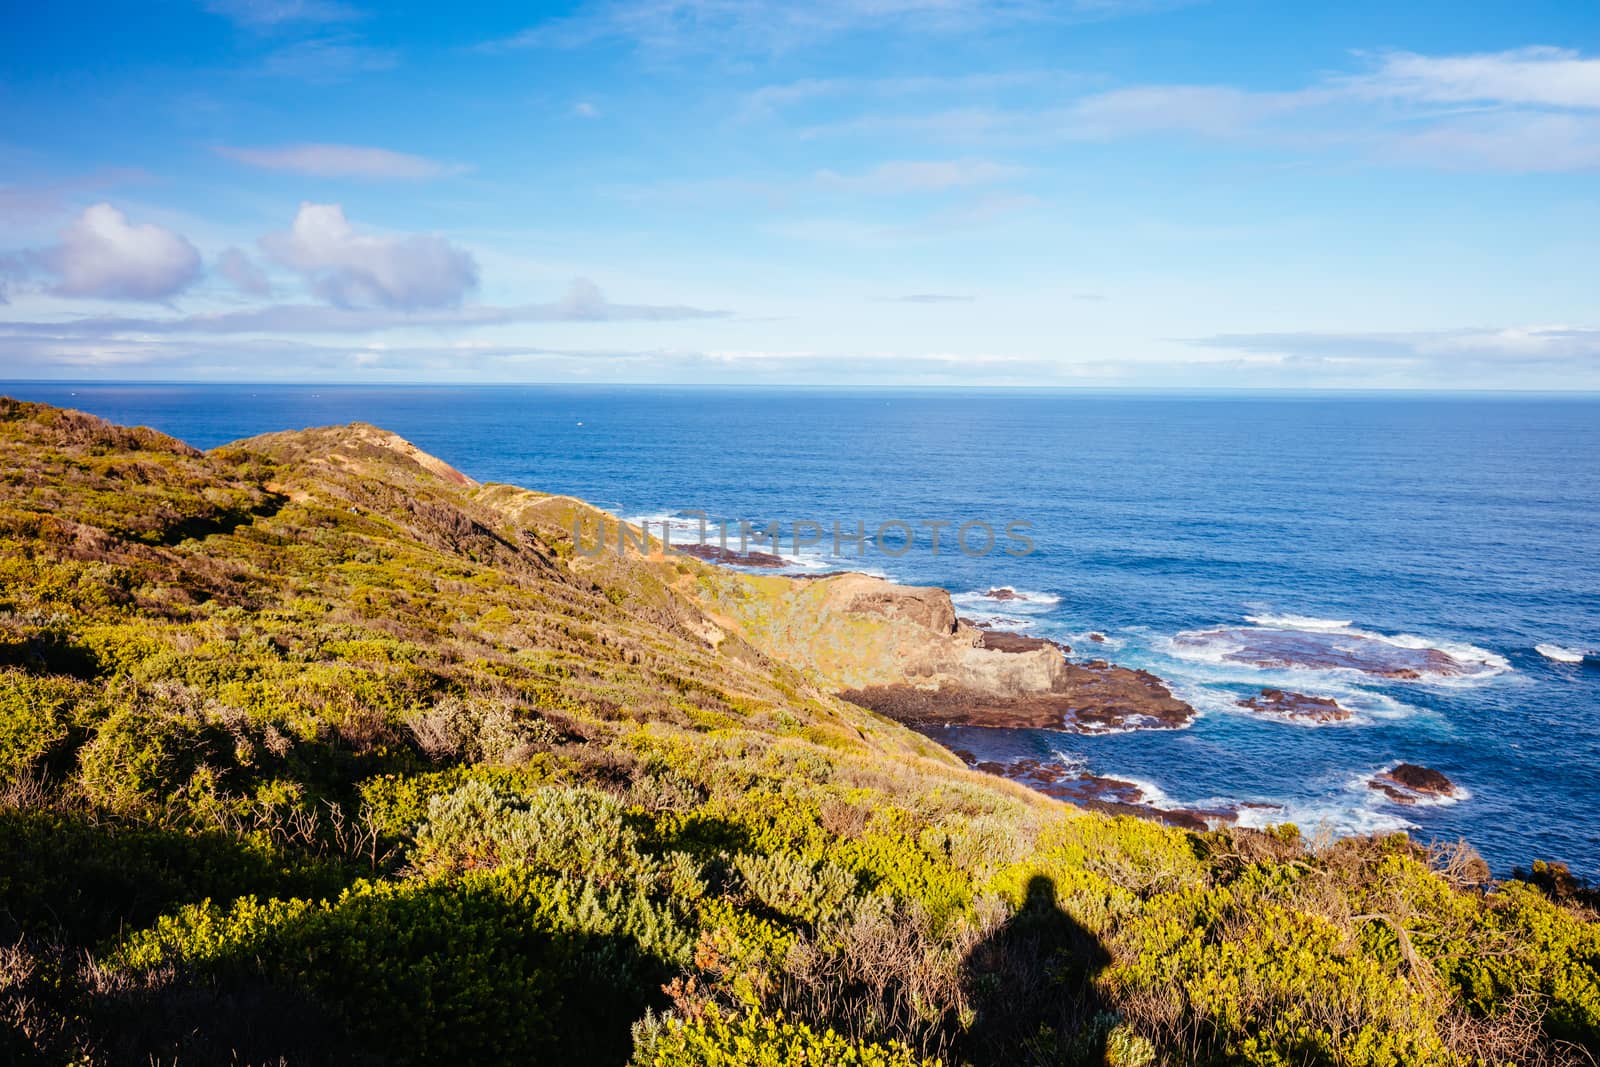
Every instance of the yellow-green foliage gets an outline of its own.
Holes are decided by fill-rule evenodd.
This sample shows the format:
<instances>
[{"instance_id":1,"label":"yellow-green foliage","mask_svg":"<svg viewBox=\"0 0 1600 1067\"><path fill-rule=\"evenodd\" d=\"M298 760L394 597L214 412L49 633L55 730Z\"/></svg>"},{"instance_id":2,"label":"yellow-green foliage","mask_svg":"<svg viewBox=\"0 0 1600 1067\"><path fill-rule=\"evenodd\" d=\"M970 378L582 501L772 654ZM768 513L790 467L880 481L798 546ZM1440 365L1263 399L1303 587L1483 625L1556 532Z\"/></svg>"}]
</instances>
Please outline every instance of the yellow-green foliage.
<instances>
[{"instance_id":1,"label":"yellow-green foliage","mask_svg":"<svg viewBox=\"0 0 1600 1067\"><path fill-rule=\"evenodd\" d=\"M202 454L150 431L118 429L82 415L0 400L0 1024L0 1058L39 1062L501 1062L707 1064L1254 1064L1575 1063L1600 1051L1600 926L1562 895L1513 881L1479 891L1454 887L1404 838L1347 842L1313 854L1292 831L1194 833L1084 813L967 770L927 739L823 694L810 675L757 654L748 638L821 641L812 659L871 655L871 634L838 628L772 598L806 596L787 581L734 579L697 561L583 557L571 550L570 517L594 512L576 501L472 482L371 426L275 435Z\"/></svg>"},{"instance_id":2,"label":"yellow-green foliage","mask_svg":"<svg viewBox=\"0 0 1600 1067\"><path fill-rule=\"evenodd\" d=\"M0 781L13 781L40 768L46 757L68 739L74 707L87 688L70 679L35 675L14 669L0 669Z\"/></svg>"},{"instance_id":3,"label":"yellow-green foliage","mask_svg":"<svg viewBox=\"0 0 1600 1067\"><path fill-rule=\"evenodd\" d=\"M1358 934L1305 907L1295 896L1300 872L1281 867L1251 872L1224 886L1191 887L1156 895L1145 902L1138 923L1127 924L1119 945L1124 962L1107 976L1113 988L1152 999L1151 1021L1175 1034L1197 1028L1203 1036L1201 1045L1220 1059L1273 1063L1303 1059L1354 1064L1414 1063L1440 1057L1442 1050L1432 1027L1427 983L1407 981L1404 962L1366 952Z\"/></svg>"},{"instance_id":4,"label":"yellow-green foliage","mask_svg":"<svg viewBox=\"0 0 1600 1067\"><path fill-rule=\"evenodd\" d=\"M937 1061L921 1060L902 1045L852 1042L830 1029L815 1030L806 1024L775 1016L744 1014L727 1017L713 1009L693 1021L668 1020L643 1040L633 1062L638 1067L818 1067L937 1067Z\"/></svg>"}]
</instances>

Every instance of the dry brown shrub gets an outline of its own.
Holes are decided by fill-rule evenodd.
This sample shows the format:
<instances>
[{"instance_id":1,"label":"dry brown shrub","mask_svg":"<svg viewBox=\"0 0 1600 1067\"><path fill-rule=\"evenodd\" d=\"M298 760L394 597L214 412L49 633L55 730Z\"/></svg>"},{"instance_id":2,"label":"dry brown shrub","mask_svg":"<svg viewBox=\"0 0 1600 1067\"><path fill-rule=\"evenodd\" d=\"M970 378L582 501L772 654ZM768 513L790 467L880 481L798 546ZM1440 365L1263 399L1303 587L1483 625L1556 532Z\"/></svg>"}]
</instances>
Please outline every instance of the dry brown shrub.
<instances>
[{"instance_id":1,"label":"dry brown shrub","mask_svg":"<svg viewBox=\"0 0 1600 1067\"><path fill-rule=\"evenodd\" d=\"M1523 1067L1595 1067L1596 1061L1593 1055L1579 1046L1563 1041L1552 1041L1546 1036L1543 1025L1546 1004L1538 994L1524 993L1511 997L1506 1008L1487 1018L1461 1010L1454 1010L1444 1014L1438 1023L1438 1032L1446 1047L1463 1064L1517 1064Z\"/></svg>"},{"instance_id":2,"label":"dry brown shrub","mask_svg":"<svg viewBox=\"0 0 1600 1067\"><path fill-rule=\"evenodd\" d=\"M860 836L865 830L870 818L870 812L840 797L830 794L821 800L819 813L821 826L830 834L840 837L850 838Z\"/></svg>"},{"instance_id":3,"label":"dry brown shrub","mask_svg":"<svg viewBox=\"0 0 1600 1067\"><path fill-rule=\"evenodd\" d=\"M788 953L777 997L779 1008L797 1017L828 1025L856 1041L882 1040L886 1036L905 1042L926 1057L947 1057L955 1040L972 1022L973 1014L965 984L966 961L974 948L1003 921L1003 910L991 909L978 921L958 923L939 934L925 911L914 904L896 906L881 898L868 898L812 937L798 938Z\"/></svg>"},{"instance_id":4,"label":"dry brown shrub","mask_svg":"<svg viewBox=\"0 0 1600 1067\"><path fill-rule=\"evenodd\" d=\"M397 740L395 729L389 722L383 712L372 708L356 708L345 714L338 724L337 733L342 741L359 754L366 754Z\"/></svg>"},{"instance_id":5,"label":"dry brown shrub","mask_svg":"<svg viewBox=\"0 0 1600 1067\"><path fill-rule=\"evenodd\" d=\"M1474 848L1463 838L1453 842L1435 842L1429 849L1429 866L1456 890L1480 890L1488 886L1492 879L1490 868Z\"/></svg>"}]
</instances>

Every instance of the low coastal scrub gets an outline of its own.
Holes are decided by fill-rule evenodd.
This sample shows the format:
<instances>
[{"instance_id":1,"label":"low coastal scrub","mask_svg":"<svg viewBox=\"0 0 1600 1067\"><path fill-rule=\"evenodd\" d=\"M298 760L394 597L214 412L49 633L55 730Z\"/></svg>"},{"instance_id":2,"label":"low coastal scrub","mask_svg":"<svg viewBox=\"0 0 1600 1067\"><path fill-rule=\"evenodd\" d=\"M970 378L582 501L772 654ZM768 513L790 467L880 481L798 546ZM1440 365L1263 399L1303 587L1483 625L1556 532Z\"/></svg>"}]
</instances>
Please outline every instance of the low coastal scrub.
<instances>
[{"instance_id":1,"label":"low coastal scrub","mask_svg":"<svg viewBox=\"0 0 1600 1067\"><path fill-rule=\"evenodd\" d=\"M1462 850L1430 852L1401 836L1307 845L1293 829L1192 832L1080 811L966 768L923 738L818 690L803 673L758 652L699 595L733 580L693 560L588 559L570 551L572 501L473 483L369 426L271 436L202 455L159 435L6 400L0 404L0 1059L44 1063L499 1063L910 1067L1019 1064L1587 1064L1600 1054L1600 930L1588 889L1549 863L1497 884Z\"/></svg>"}]
</instances>

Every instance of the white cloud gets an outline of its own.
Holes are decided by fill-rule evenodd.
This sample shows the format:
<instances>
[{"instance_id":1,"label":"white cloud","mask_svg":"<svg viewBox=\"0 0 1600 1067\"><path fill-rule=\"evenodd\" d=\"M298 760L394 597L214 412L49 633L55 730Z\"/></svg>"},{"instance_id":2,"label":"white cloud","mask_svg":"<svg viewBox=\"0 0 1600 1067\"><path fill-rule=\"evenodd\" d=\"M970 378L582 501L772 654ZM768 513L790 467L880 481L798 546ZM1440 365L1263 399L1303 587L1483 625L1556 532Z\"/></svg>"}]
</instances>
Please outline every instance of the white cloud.
<instances>
[{"instance_id":1,"label":"white cloud","mask_svg":"<svg viewBox=\"0 0 1600 1067\"><path fill-rule=\"evenodd\" d=\"M959 33L987 27L1091 21L1180 7L1196 0L815 0L797 4L784 0L601 0L580 6L575 14L546 21L511 37L485 46L493 50L535 47L579 47L603 40L623 39L652 50L732 53L781 51L847 33L882 29L937 34Z\"/></svg>"},{"instance_id":2,"label":"white cloud","mask_svg":"<svg viewBox=\"0 0 1600 1067\"><path fill-rule=\"evenodd\" d=\"M757 199L772 205L787 205L819 199L845 199L869 196L893 196L920 193L955 193L1008 182L1032 173L1028 168L982 159L911 161L893 160L853 173L824 169L806 176L722 177L700 180L659 182L648 185L612 187L609 192L634 202L660 201L724 206L732 199Z\"/></svg>"},{"instance_id":3,"label":"white cloud","mask_svg":"<svg viewBox=\"0 0 1600 1067\"><path fill-rule=\"evenodd\" d=\"M208 11L251 29L270 29L292 23L320 23L345 21L361 17L361 12L351 6L331 0L206 0L204 7Z\"/></svg>"},{"instance_id":4,"label":"white cloud","mask_svg":"<svg viewBox=\"0 0 1600 1067\"><path fill-rule=\"evenodd\" d=\"M574 320L597 319L604 318L608 305L603 293L597 284L586 278L577 278L572 281L567 292L556 306L561 317Z\"/></svg>"},{"instance_id":5,"label":"white cloud","mask_svg":"<svg viewBox=\"0 0 1600 1067\"><path fill-rule=\"evenodd\" d=\"M25 256L10 254L0 254L0 306L9 304L10 290L14 281L24 278L28 274Z\"/></svg>"},{"instance_id":6,"label":"white cloud","mask_svg":"<svg viewBox=\"0 0 1600 1067\"><path fill-rule=\"evenodd\" d=\"M745 94L737 115L744 120L765 118L787 110L822 101L862 97L893 98L937 95L969 100L975 97L999 95L1022 89L1038 91L1060 88L1082 80L1080 76L1058 71L1008 71L944 76L859 77L814 78L763 86Z\"/></svg>"},{"instance_id":7,"label":"white cloud","mask_svg":"<svg viewBox=\"0 0 1600 1067\"><path fill-rule=\"evenodd\" d=\"M61 243L36 254L33 258L57 279L52 290L64 296L161 301L178 293L195 281L201 270L201 257L194 245L181 235L152 223L131 224L123 213L109 204L101 203L89 207L61 235Z\"/></svg>"},{"instance_id":8,"label":"white cloud","mask_svg":"<svg viewBox=\"0 0 1600 1067\"><path fill-rule=\"evenodd\" d=\"M580 101L573 105L573 114L579 117L591 119L599 117L600 112L597 106L593 103L589 101Z\"/></svg>"},{"instance_id":9,"label":"white cloud","mask_svg":"<svg viewBox=\"0 0 1600 1067\"><path fill-rule=\"evenodd\" d=\"M1045 107L963 106L923 112L869 111L802 129L801 136L910 136L973 144L1018 144L1184 134L1301 150L1352 152L1372 160L1445 169L1532 173L1600 169L1600 61L1570 50L1541 46L1496 53L1443 56L1391 53L1365 58L1370 70L1328 77L1297 88L1266 92L1225 85L1148 84L1124 87L1064 99ZM774 88L754 104L765 109L837 92L835 82L814 82Z\"/></svg>"},{"instance_id":10,"label":"white cloud","mask_svg":"<svg viewBox=\"0 0 1600 1067\"><path fill-rule=\"evenodd\" d=\"M1308 93L1263 93L1216 86L1156 85L1114 90L1082 98L1062 116L1062 130L1073 137L1100 138L1159 131L1186 131L1217 136L1229 136L1248 131L1259 123L1304 109L1314 100Z\"/></svg>"},{"instance_id":11,"label":"white cloud","mask_svg":"<svg viewBox=\"0 0 1600 1067\"><path fill-rule=\"evenodd\" d=\"M938 191L992 184L1009 180L1025 173L1022 168L979 159L944 161L895 161L883 163L861 174L847 175L825 170L817 173L816 182L823 187L870 193L893 194L927 191Z\"/></svg>"},{"instance_id":12,"label":"white cloud","mask_svg":"<svg viewBox=\"0 0 1600 1067\"><path fill-rule=\"evenodd\" d=\"M1452 170L1486 170L1514 173L1559 172L1600 169L1600 116L1554 112L1493 111L1459 116L1386 139L1379 147L1383 158Z\"/></svg>"},{"instance_id":13,"label":"white cloud","mask_svg":"<svg viewBox=\"0 0 1600 1067\"><path fill-rule=\"evenodd\" d=\"M1560 326L1381 333L1244 334L1201 339L1195 344L1232 351L1194 358L1122 355L1079 360L999 352L771 350L740 348L565 348L512 339L324 340L239 336L165 336L147 325L158 320L110 320L94 318L70 323L0 323L5 350L20 375L53 376L68 370L116 368L128 376L277 379L342 378L353 372L449 380L595 380L640 382L903 383L935 379L955 384L1168 386L1176 382L1216 386L1380 388L1593 388L1600 383L1600 329ZM562 314L559 303L541 306L545 315Z\"/></svg>"},{"instance_id":14,"label":"white cloud","mask_svg":"<svg viewBox=\"0 0 1600 1067\"><path fill-rule=\"evenodd\" d=\"M930 381L1024 385L1078 374L1072 366L1027 356L911 352L849 353L736 349L620 348L559 348L533 343L459 341L412 345L383 342L321 343L279 339L229 338L222 341L141 337L89 339L41 334L6 341L19 371L47 376L69 372L117 370L122 377L159 379L179 374L201 378L304 381L310 378L367 380L380 375L442 377L448 380L602 380L612 382L751 382L790 383Z\"/></svg>"},{"instance_id":15,"label":"white cloud","mask_svg":"<svg viewBox=\"0 0 1600 1067\"><path fill-rule=\"evenodd\" d=\"M348 222L340 205L302 203L290 231L261 238L261 246L274 261L304 276L317 296L343 308L370 305L401 309L442 307L456 305L478 282L478 267L471 254L436 235L418 234L392 236L360 233Z\"/></svg>"},{"instance_id":16,"label":"white cloud","mask_svg":"<svg viewBox=\"0 0 1600 1067\"><path fill-rule=\"evenodd\" d=\"M445 163L423 157L375 147L351 145L303 143L276 147L245 147L219 146L214 150L220 155L249 166L316 177L390 179L424 179L459 173L467 169L463 165Z\"/></svg>"},{"instance_id":17,"label":"white cloud","mask_svg":"<svg viewBox=\"0 0 1600 1067\"><path fill-rule=\"evenodd\" d=\"M228 248L217 258L217 269L242 293L253 296L268 296L271 292L271 285L265 272L248 255L238 248Z\"/></svg>"},{"instance_id":18,"label":"white cloud","mask_svg":"<svg viewBox=\"0 0 1600 1067\"><path fill-rule=\"evenodd\" d=\"M399 54L393 50L370 46L346 35L301 41L273 51L264 58L259 69L261 73L271 76L300 80L316 84L330 84L346 80L361 74L390 70L399 64Z\"/></svg>"},{"instance_id":19,"label":"white cloud","mask_svg":"<svg viewBox=\"0 0 1600 1067\"><path fill-rule=\"evenodd\" d=\"M1432 103L1460 104L1481 103L1600 110L1600 59L1586 59L1573 50L1544 46L1536 46L1500 52L1433 57L1407 52L1384 53L1377 71L1345 81L1353 92L1376 97L1389 97Z\"/></svg>"}]
</instances>

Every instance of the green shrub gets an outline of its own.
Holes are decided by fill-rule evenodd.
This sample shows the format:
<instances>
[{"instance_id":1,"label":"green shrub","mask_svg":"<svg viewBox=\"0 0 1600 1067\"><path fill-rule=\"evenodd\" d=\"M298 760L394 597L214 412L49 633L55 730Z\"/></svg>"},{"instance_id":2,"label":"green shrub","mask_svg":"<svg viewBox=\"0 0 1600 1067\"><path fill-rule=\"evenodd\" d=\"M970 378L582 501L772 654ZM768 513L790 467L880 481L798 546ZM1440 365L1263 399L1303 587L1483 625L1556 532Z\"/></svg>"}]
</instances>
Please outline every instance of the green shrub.
<instances>
[{"instance_id":1,"label":"green shrub","mask_svg":"<svg viewBox=\"0 0 1600 1067\"><path fill-rule=\"evenodd\" d=\"M1554 903L1530 885L1514 882L1503 885L1487 899L1467 940L1441 947L1439 968L1463 1000L1474 1012L1491 1017L1506 1010L1519 995L1534 995L1547 1007L1543 1025L1549 1036L1578 1044L1600 1054L1600 924L1580 920L1574 913Z\"/></svg>"},{"instance_id":2,"label":"green shrub","mask_svg":"<svg viewBox=\"0 0 1600 1067\"><path fill-rule=\"evenodd\" d=\"M783 918L813 926L837 916L857 889L858 879L850 871L829 862L811 863L789 853L776 853L765 856L741 852L734 860L734 867L742 877L748 891L761 904Z\"/></svg>"},{"instance_id":3,"label":"green shrub","mask_svg":"<svg viewBox=\"0 0 1600 1067\"><path fill-rule=\"evenodd\" d=\"M629 1021L643 1013L671 966L685 961L692 940L673 915L641 898L521 870L476 873L458 881L432 879L415 883L363 882L331 902L243 899L226 909L208 903L190 906L126 941L117 958L117 967L131 972L177 961L202 976L257 971L277 983L307 993L365 1057L393 1063L622 1060Z\"/></svg>"},{"instance_id":4,"label":"green shrub","mask_svg":"<svg viewBox=\"0 0 1600 1067\"><path fill-rule=\"evenodd\" d=\"M67 740L71 727L73 706L82 698L86 687L69 679L36 676L16 669L0 669L0 786L4 786L35 770Z\"/></svg>"},{"instance_id":5,"label":"green shrub","mask_svg":"<svg viewBox=\"0 0 1600 1067\"><path fill-rule=\"evenodd\" d=\"M161 799L184 787L209 758L219 763L232 748L215 729L187 711L152 704L120 707L103 721L79 754L78 781L85 795L93 802L115 811L131 812L145 804Z\"/></svg>"},{"instance_id":6,"label":"green shrub","mask_svg":"<svg viewBox=\"0 0 1600 1067\"><path fill-rule=\"evenodd\" d=\"M521 796L500 792L483 782L470 780L453 792L430 799L427 820L418 829L411 861L421 870L456 871L499 865L519 865L557 872L574 870L599 883L617 882L641 873L640 834L630 825L620 801L606 793L583 787L541 787Z\"/></svg>"},{"instance_id":7,"label":"green shrub","mask_svg":"<svg viewBox=\"0 0 1600 1067\"><path fill-rule=\"evenodd\" d=\"M1270 870L1256 867L1225 886L1184 888L1152 897L1113 941L1119 961L1106 975L1114 995L1140 1005L1139 1028L1196 1060L1272 1065L1294 1062L1323 1062L1380 1067L1442 1059L1445 1051L1432 1023L1438 1011L1427 976L1408 976L1405 962L1371 954L1334 921L1295 905L1297 870L1285 867Z\"/></svg>"}]
</instances>

